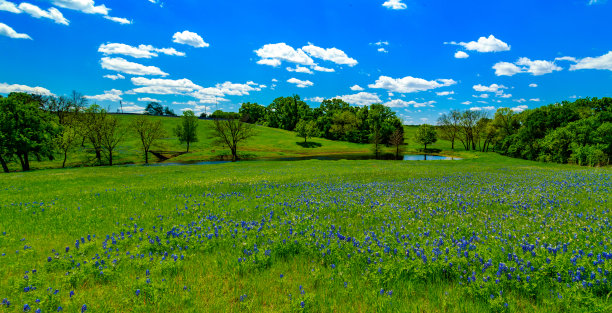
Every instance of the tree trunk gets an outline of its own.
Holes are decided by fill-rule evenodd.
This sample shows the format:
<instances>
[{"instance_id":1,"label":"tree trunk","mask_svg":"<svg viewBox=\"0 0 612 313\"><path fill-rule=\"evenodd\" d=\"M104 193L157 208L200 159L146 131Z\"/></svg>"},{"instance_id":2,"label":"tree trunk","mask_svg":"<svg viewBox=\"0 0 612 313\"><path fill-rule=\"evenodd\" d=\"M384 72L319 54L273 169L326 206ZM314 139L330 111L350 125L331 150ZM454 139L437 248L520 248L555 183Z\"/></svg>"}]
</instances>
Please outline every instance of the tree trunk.
<instances>
[{"instance_id":1,"label":"tree trunk","mask_svg":"<svg viewBox=\"0 0 612 313\"><path fill-rule=\"evenodd\" d=\"M6 162L2 156L0 154L0 162L2 166L3 170L5 173L9 173L9 169Z\"/></svg>"},{"instance_id":2,"label":"tree trunk","mask_svg":"<svg viewBox=\"0 0 612 313\"><path fill-rule=\"evenodd\" d=\"M95 150L97 161L98 159L98 163L100 166L102 162L101 160L102 156L101 155L101 150L96 148L96 152Z\"/></svg>"},{"instance_id":3,"label":"tree trunk","mask_svg":"<svg viewBox=\"0 0 612 313\"><path fill-rule=\"evenodd\" d=\"M428 151L427 150L427 144L425 144L424 147L424 152Z\"/></svg>"},{"instance_id":4,"label":"tree trunk","mask_svg":"<svg viewBox=\"0 0 612 313\"><path fill-rule=\"evenodd\" d=\"M451 140L451 144L452 150L454 150L454 146L455 140L453 137Z\"/></svg>"},{"instance_id":5,"label":"tree trunk","mask_svg":"<svg viewBox=\"0 0 612 313\"><path fill-rule=\"evenodd\" d=\"M237 160L237 153L236 149L233 149L231 150L232 154L232 162L236 162Z\"/></svg>"},{"instance_id":6,"label":"tree trunk","mask_svg":"<svg viewBox=\"0 0 612 313\"><path fill-rule=\"evenodd\" d=\"M188 142L187 140L187 152L189 152L190 144L189 140Z\"/></svg>"},{"instance_id":7,"label":"tree trunk","mask_svg":"<svg viewBox=\"0 0 612 313\"><path fill-rule=\"evenodd\" d=\"M148 151L145 151L145 164L148 164Z\"/></svg>"},{"instance_id":8,"label":"tree trunk","mask_svg":"<svg viewBox=\"0 0 612 313\"><path fill-rule=\"evenodd\" d=\"M23 155L23 171L30 171L30 167L28 154L26 151Z\"/></svg>"},{"instance_id":9,"label":"tree trunk","mask_svg":"<svg viewBox=\"0 0 612 313\"><path fill-rule=\"evenodd\" d=\"M112 151L109 151L109 165L112 166L113 164L113 155Z\"/></svg>"},{"instance_id":10,"label":"tree trunk","mask_svg":"<svg viewBox=\"0 0 612 313\"><path fill-rule=\"evenodd\" d=\"M64 151L64 157L62 165L62 168L65 168L65 166L67 158L67 151Z\"/></svg>"}]
</instances>

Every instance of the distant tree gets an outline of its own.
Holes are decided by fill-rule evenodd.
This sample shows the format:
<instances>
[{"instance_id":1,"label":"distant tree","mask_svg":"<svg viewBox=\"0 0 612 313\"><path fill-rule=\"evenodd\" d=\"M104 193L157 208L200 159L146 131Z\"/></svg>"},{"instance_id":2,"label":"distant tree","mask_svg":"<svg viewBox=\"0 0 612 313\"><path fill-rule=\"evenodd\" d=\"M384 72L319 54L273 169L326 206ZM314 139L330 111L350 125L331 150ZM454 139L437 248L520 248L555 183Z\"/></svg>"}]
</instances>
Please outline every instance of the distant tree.
<instances>
[{"instance_id":1,"label":"distant tree","mask_svg":"<svg viewBox=\"0 0 612 313\"><path fill-rule=\"evenodd\" d=\"M319 132L315 121L310 121L300 120L296 126L295 131L297 132L297 136L305 139L304 143L305 142L306 144L308 138L310 138L318 136Z\"/></svg>"},{"instance_id":2,"label":"distant tree","mask_svg":"<svg viewBox=\"0 0 612 313\"><path fill-rule=\"evenodd\" d=\"M149 102L146 107L145 110L145 114L157 116L163 116L164 114L164 109L161 104L160 104L156 102Z\"/></svg>"},{"instance_id":3,"label":"distant tree","mask_svg":"<svg viewBox=\"0 0 612 313\"><path fill-rule=\"evenodd\" d=\"M243 121L253 124L262 124L266 121L267 111L266 107L255 103L246 102L241 105L239 112L243 119Z\"/></svg>"},{"instance_id":4,"label":"distant tree","mask_svg":"<svg viewBox=\"0 0 612 313\"><path fill-rule=\"evenodd\" d=\"M427 149L427 145L435 143L437 140L437 134L436 130L433 126L426 124L422 124L417 130L415 134L415 140L416 142L424 145L424 151L428 150Z\"/></svg>"},{"instance_id":5,"label":"distant tree","mask_svg":"<svg viewBox=\"0 0 612 313\"><path fill-rule=\"evenodd\" d=\"M376 159L379 159L382 149L383 140L380 129L373 129L372 134L371 132L370 139L372 144L372 150L374 154Z\"/></svg>"},{"instance_id":6,"label":"distant tree","mask_svg":"<svg viewBox=\"0 0 612 313\"><path fill-rule=\"evenodd\" d=\"M166 106L164 109L164 111L163 115L171 117L175 117L177 116L173 110Z\"/></svg>"},{"instance_id":7,"label":"distant tree","mask_svg":"<svg viewBox=\"0 0 612 313\"><path fill-rule=\"evenodd\" d=\"M89 141L92 146L99 165L102 165L102 153L103 149L102 145L104 128L103 129L107 114L107 111L96 104L88 106L80 116L78 123L78 129L83 139Z\"/></svg>"},{"instance_id":8,"label":"distant tree","mask_svg":"<svg viewBox=\"0 0 612 313\"><path fill-rule=\"evenodd\" d=\"M304 101L302 101L299 95L294 95L291 97L280 97L275 99L268 107L268 111L269 117L268 122L270 127L285 129L286 130L293 131L300 119L311 120L312 110Z\"/></svg>"},{"instance_id":9,"label":"distant tree","mask_svg":"<svg viewBox=\"0 0 612 313\"><path fill-rule=\"evenodd\" d=\"M334 135L333 139L346 140L349 136L351 132L356 132L359 128L359 121L354 113L348 110L344 111L336 111L332 117L332 123L329 129L329 133Z\"/></svg>"},{"instance_id":10,"label":"distant tree","mask_svg":"<svg viewBox=\"0 0 612 313\"><path fill-rule=\"evenodd\" d=\"M107 115L102 124L101 133L102 137L101 143L102 147L105 151L110 166L114 165L113 164L113 153L118 144L122 141L125 131L122 129L118 120L115 116Z\"/></svg>"},{"instance_id":11,"label":"distant tree","mask_svg":"<svg viewBox=\"0 0 612 313\"><path fill-rule=\"evenodd\" d=\"M197 135L198 119L195 115L192 110L188 110L183 112L183 116L181 118L181 122L177 126L174 131L176 135L179 139L180 143L187 143L187 152L189 152L190 147L191 143L198 141Z\"/></svg>"},{"instance_id":12,"label":"distant tree","mask_svg":"<svg viewBox=\"0 0 612 313\"><path fill-rule=\"evenodd\" d=\"M390 138L389 144L393 145L395 148L395 159L399 159L403 147L404 141L404 135L403 128L397 128L392 134Z\"/></svg>"},{"instance_id":13,"label":"distant tree","mask_svg":"<svg viewBox=\"0 0 612 313\"><path fill-rule=\"evenodd\" d=\"M203 119L207 118L207 113L204 112L200 114L199 118Z\"/></svg>"},{"instance_id":14,"label":"distant tree","mask_svg":"<svg viewBox=\"0 0 612 313\"><path fill-rule=\"evenodd\" d=\"M252 124L246 123L239 119L230 117L226 119L215 119L212 128L212 135L214 140L214 144L224 146L230 149L232 156L232 162L238 161L237 149L238 151L238 145L244 141L256 135L255 126Z\"/></svg>"},{"instance_id":15,"label":"distant tree","mask_svg":"<svg viewBox=\"0 0 612 313\"><path fill-rule=\"evenodd\" d=\"M62 131L58 137L56 138L57 146L60 150L62 152L63 156L62 168L64 168L66 164L69 150L70 152L77 144L78 146L79 135L77 131L73 125L65 125L62 127Z\"/></svg>"},{"instance_id":16,"label":"distant tree","mask_svg":"<svg viewBox=\"0 0 612 313\"><path fill-rule=\"evenodd\" d=\"M133 120L130 126L136 133L140 140L143 148L145 159L145 163L148 164L148 154L153 143L157 140L165 137L166 135L165 131L162 124L161 120L153 120L145 116L139 116Z\"/></svg>"},{"instance_id":17,"label":"distant tree","mask_svg":"<svg viewBox=\"0 0 612 313\"><path fill-rule=\"evenodd\" d=\"M461 114L458 110L454 110L449 113L445 113L441 115L438 119L438 125L440 126L441 134L441 138L451 141L451 149L454 150L455 142L458 136L460 128Z\"/></svg>"},{"instance_id":18,"label":"distant tree","mask_svg":"<svg viewBox=\"0 0 612 313\"><path fill-rule=\"evenodd\" d=\"M60 130L55 117L41 109L41 97L22 93L12 93L6 98L0 98L0 158L4 172L9 171L3 156L9 158L14 155L19 159L23 171L30 171L30 166L29 159L32 155L38 158L44 157L53 158L54 139Z\"/></svg>"}]
</instances>

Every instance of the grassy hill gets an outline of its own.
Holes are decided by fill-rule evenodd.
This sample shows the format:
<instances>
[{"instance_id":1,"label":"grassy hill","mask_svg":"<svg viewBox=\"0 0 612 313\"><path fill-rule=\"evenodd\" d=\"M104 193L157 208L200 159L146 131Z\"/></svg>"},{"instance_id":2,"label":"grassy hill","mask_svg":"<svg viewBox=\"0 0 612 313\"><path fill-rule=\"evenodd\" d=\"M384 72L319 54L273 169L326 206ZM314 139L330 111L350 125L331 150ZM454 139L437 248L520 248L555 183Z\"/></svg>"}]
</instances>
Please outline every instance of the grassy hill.
<instances>
[{"instance_id":1,"label":"grassy hill","mask_svg":"<svg viewBox=\"0 0 612 313\"><path fill-rule=\"evenodd\" d=\"M303 139L297 136L295 132L261 126L257 126L257 136L239 146L239 154L244 159L266 159L334 155L371 155L371 145L329 140L321 138L313 138L308 141L313 144L306 146L302 145ZM230 152L225 147L213 146L210 127L213 122L209 120L199 120L198 135L199 141L192 144L190 152L171 159L164 162L190 162L214 160L218 160L228 156ZM139 164L144 163L140 142L135 133L130 129L125 129L124 139L119 145L114 156L114 164ZM180 122L180 118L150 116L149 118L161 120L168 136L154 144L152 150L167 151L185 151L187 146L180 144L173 130ZM78 147L68 155L67 167L73 167L95 165L95 160L90 145L86 142L84 147ZM436 144L430 145L428 148L441 150L441 154L467 157L474 155L471 153L465 153L462 148L452 151L450 142L440 139ZM405 153L414 153L423 148L412 140L418 126L405 126ZM32 161L32 169L61 167L61 158L59 154L55 160ZM136 117L135 115L113 115L118 118L122 126L126 127ZM10 165L12 170L19 170L19 165L15 162ZM383 153L392 153L393 149L390 147L383 149ZM160 161L155 157L149 156L152 163Z\"/></svg>"}]
</instances>

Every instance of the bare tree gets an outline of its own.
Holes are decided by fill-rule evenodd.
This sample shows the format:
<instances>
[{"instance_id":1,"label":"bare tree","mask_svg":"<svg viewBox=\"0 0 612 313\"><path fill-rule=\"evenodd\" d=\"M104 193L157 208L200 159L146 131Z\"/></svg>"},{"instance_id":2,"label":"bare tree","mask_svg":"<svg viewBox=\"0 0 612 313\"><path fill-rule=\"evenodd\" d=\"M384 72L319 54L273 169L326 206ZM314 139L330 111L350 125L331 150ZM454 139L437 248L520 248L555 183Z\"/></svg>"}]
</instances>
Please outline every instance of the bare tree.
<instances>
[{"instance_id":1,"label":"bare tree","mask_svg":"<svg viewBox=\"0 0 612 313\"><path fill-rule=\"evenodd\" d=\"M145 157L145 163L148 164L148 153L153 143L157 140L165 137L166 133L163 127L161 120L153 120L149 117L143 116L138 116L131 124L131 128L136 132L139 137L142 144L143 149Z\"/></svg>"},{"instance_id":2,"label":"bare tree","mask_svg":"<svg viewBox=\"0 0 612 313\"><path fill-rule=\"evenodd\" d=\"M237 153L238 145L242 142L256 135L256 132L253 124L245 123L240 119L233 117L225 119L215 119L212 128L212 135L214 140L214 144L224 146L230 149L232 154L232 162L236 162L238 158Z\"/></svg>"},{"instance_id":3,"label":"bare tree","mask_svg":"<svg viewBox=\"0 0 612 313\"><path fill-rule=\"evenodd\" d=\"M458 110L454 110L447 114L442 114L438 119L438 124L440 128L442 134L441 138L451 141L451 148L454 150L455 141L459 134L461 118L461 114Z\"/></svg>"},{"instance_id":4,"label":"bare tree","mask_svg":"<svg viewBox=\"0 0 612 313\"><path fill-rule=\"evenodd\" d=\"M400 153L401 153L403 149L404 139L404 133L401 128L397 128L392 134L390 137L390 141L389 143L394 146L395 146L395 160L399 159Z\"/></svg>"},{"instance_id":5,"label":"bare tree","mask_svg":"<svg viewBox=\"0 0 612 313\"><path fill-rule=\"evenodd\" d=\"M102 124L101 133L101 147L105 150L110 166L114 165L113 164L113 152L117 146L123 139L125 133L120 127L118 119L115 116L107 115L104 120Z\"/></svg>"},{"instance_id":6,"label":"bare tree","mask_svg":"<svg viewBox=\"0 0 612 313\"><path fill-rule=\"evenodd\" d=\"M375 128L372 132L370 139L373 145L372 150L374 154L376 159L379 159L380 155L382 151L382 147L383 141L380 129L379 128Z\"/></svg>"},{"instance_id":7,"label":"bare tree","mask_svg":"<svg viewBox=\"0 0 612 313\"><path fill-rule=\"evenodd\" d=\"M88 108L83 113L79 115L78 122L78 129L83 139L81 146L84 146L84 141L87 140L91 143L95 153L96 158L101 165L102 160L102 145L104 126L107 116L107 112L95 103Z\"/></svg>"}]
</instances>

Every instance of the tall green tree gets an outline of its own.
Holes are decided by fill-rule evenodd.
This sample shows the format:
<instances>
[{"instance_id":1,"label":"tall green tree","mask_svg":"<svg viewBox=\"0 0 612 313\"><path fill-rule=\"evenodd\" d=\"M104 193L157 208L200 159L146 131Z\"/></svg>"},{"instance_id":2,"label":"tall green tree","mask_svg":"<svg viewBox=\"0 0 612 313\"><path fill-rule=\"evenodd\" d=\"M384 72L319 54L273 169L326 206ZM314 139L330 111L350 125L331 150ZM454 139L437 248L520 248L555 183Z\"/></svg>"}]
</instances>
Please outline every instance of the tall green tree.
<instances>
[{"instance_id":1,"label":"tall green tree","mask_svg":"<svg viewBox=\"0 0 612 313\"><path fill-rule=\"evenodd\" d=\"M310 138L318 136L319 131L318 129L315 121L310 121L300 120L296 126L295 131L297 132L297 136L303 138L304 138L304 143L306 143L308 138Z\"/></svg>"},{"instance_id":2,"label":"tall green tree","mask_svg":"<svg viewBox=\"0 0 612 313\"><path fill-rule=\"evenodd\" d=\"M23 171L30 171L30 157L34 156L38 158L44 157L53 158L54 138L59 134L60 130L56 117L41 109L40 97L35 96L24 93L12 93L6 98L0 98L0 126L2 134L0 138L0 153L4 155L15 156L19 159ZM4 164L2 169L6 172L8 168ZM4 159L0 163L6 163Z\"/></svg>"},{"instance_id":3,"label":"tall green tree","mask_svg":"<svg viewBox=\"0 0 612 313\"><path fill-rule=\"evenodd\" d=\"M279 128L291 131L294 130L299 120L303 119L308 120L312 119L312 110L304 101L303 102L298 94L291 97L280 97L275 99L268 107L269 120L268 121L270 127Z\"/></svg>"},{"instance_id":4,"label":"tall green tree","mask_svg":"<svg viewBox=\"0 0 612 313\"><path fill-rule=\"evenodd\" d=\"M254 103L247 102L242 104L239 110L239 113L242 117L243 121L253 124L264 124L267 120L267 107Z\"/></svg>"},{"instance_id":5,"label":"tall green tree","mask_svg":"<svg viewBox=\"0 0 612 313\"><path fill-rule=\"evenodd\" d=\"M180 142L181 143L187 143L187 152L189 152L190 147L191 143L198 142L197 132L198 124L198 119L192 110L186 110L181 117L181 122L177 126L174 131Z\"/></svg>"},{"instance_id":6,"label":"tall green tree","mask_svg":"<svg viewBox=\"0 0 612 313\"><path fill-rule=\"evenodd\" d=\"M424 151L428 150L427 149L427 145L433 144L433 143L437 142L437 138L438 139L436 130L433 126L426 124L422 124L417 130L414 138L416 142L424 145Z\"/></svg>"},{"instance_id":7,"label":"tall green tree","mask_svg":"<svg viewBox=\"0 0 612 313\"><path fill-rule=\"evenodd\" d=\"M130 126L137 135L141 142L144 154L145 159L145 163L148 164L149 159L148 155L151 147L155 141L165 137L166 133L163 127L161 120L157 119L153 120L149 117L140 115L133 120Z\"/></svg>"}]
</instances>

